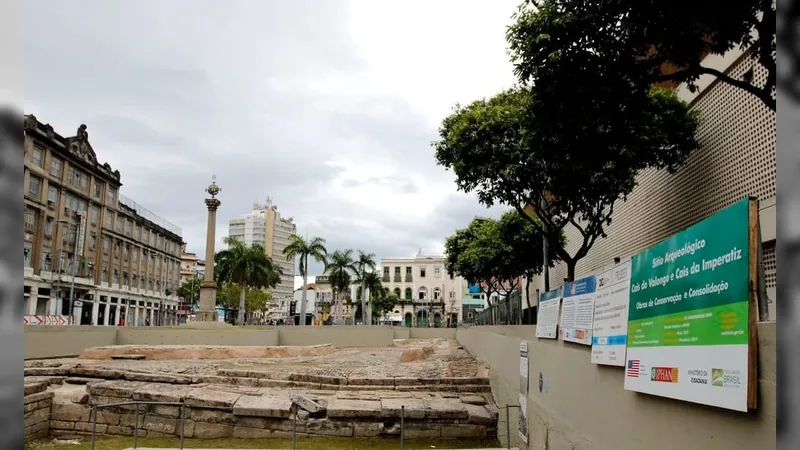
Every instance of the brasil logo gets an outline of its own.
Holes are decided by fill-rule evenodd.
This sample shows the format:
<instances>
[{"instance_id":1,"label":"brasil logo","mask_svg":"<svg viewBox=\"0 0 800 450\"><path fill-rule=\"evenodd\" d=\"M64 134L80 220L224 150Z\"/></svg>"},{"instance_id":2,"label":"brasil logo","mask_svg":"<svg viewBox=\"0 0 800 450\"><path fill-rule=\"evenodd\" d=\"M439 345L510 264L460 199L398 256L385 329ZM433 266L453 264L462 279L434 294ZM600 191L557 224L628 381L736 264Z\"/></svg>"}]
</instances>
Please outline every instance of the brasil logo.
<instances>
[{"instance_id":1,"label":"brasil logo","mask_svg":"<svg viewBox=\"0 0 800 450\"><path fill-rule=\"evenodd\" d=\"M713 386L722 387L724 382L723 371L722 369L716 369L712 368L711 379L711 385Z\"/></svg>"}]
</instances>

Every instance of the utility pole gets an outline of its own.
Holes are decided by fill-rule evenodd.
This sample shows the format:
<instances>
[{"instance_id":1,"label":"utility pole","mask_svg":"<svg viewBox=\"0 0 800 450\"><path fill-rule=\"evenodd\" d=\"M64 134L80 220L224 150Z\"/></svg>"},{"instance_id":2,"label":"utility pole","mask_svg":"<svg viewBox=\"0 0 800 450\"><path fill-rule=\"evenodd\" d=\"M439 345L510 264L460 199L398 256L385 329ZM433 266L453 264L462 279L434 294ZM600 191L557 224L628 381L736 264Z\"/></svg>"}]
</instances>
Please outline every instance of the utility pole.
<instances>
[{"instance_id":1,"label":"utility pole","mask_svg":"<svg viewBox=\"0 0 800 450\"><path fill-rule=\"evenodd\" d=\"M70 321L74 324L73 310L74 308L74 295L75 281L77 269L77 258L81 223L76 225L75 236L75 242L73 250L72 268L70 289L70 293L69 297L70 303L69 309ZM78 213L78 218L83 218L82 214Z\"/></svg>"}]
</instances>

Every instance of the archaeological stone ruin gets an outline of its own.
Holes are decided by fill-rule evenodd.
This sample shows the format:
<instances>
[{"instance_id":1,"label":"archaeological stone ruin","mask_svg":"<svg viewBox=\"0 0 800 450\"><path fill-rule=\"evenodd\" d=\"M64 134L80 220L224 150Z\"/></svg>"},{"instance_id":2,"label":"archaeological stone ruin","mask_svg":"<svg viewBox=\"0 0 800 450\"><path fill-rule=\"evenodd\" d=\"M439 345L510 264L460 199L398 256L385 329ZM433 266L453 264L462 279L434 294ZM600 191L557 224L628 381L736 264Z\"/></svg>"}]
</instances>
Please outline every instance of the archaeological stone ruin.
<instances>
[{"instance_id":1,"label":"archaeological stone ruin","mask_svg":"<svg viewBox=\"0 0 800 450\"><path fill-rule=\"evenodd\" d=\"M402 411L405 438L493 438L497 436L498 411L490 390L488 371L452 339L396 340L392 347L340 348L330 345L296 346L122 345L85 348L78 357L25 361L25 441L49 436L65 437L90 435L92 428L92 407L96 405L96 434L132 436L136 428L139 437L234 438L290 438L294 429L298 437L325 436L348 437L399 437ZM170 405L131 404L105 407L101 406L140 401L174 403Z\"/></svg>"}]
</instances>

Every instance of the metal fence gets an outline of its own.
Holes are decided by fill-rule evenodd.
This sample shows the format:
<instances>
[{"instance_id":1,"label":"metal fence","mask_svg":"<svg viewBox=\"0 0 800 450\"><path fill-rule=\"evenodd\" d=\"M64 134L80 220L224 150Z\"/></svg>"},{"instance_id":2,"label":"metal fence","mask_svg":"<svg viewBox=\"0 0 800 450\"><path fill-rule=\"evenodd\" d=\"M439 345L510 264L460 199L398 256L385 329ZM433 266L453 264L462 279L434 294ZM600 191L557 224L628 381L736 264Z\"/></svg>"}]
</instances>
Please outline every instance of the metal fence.
<instances>
[{"instance_id":1,"label":"metal fence","mask_svg":"<svg viewBox=\"0 0 800 450\"><path fill-rule=\"evenodd\" d=\"M98 405L93 405L91 409L91 450L95 450L96 444L97 411L106 408L135 405L136 407L133 431L133 449L138 448L138 435L140 426L139 417L139 405L147 405L176 406L180 407L179 449L183 450L184 446L185 434L186 407L184 402L131 401L110 404ZM292 399L292 418L293 422L292 431L292 449L295 450L297 446L297 425L299 405ZM507 448L511 449L510 418L509 408L519 408L519 405L506 405L498 408L505 410L507 441ZM399 448L404 450L405 432L405 406L402 404L400 414L400 425Z\"/></svg>"},{"instance_id":2,"label":"metal fence","mask_svg":"<svg viewBox=\"0 0 800 450\"><path fill-rule=\"evenodd\" d=\"M173 224L161 217L155 214L148 209L140 205L131 199L119 193L118 199L119 203L132 209L141 217L181 237L182 233L181 228Z\"/></svg>"},{"instance_id":3,"label":"metal fence","mask_svg":"<svg viewBox=\"0 0 800 450\"><path fill-rule=\"evenodd\" d=\"M523 323L522 320L523 314L522 307L521 290L515 290L508 297L497 300L491 305L479 312L474 313L470 325L519 325Z\"/></svg>"}]
</instances>

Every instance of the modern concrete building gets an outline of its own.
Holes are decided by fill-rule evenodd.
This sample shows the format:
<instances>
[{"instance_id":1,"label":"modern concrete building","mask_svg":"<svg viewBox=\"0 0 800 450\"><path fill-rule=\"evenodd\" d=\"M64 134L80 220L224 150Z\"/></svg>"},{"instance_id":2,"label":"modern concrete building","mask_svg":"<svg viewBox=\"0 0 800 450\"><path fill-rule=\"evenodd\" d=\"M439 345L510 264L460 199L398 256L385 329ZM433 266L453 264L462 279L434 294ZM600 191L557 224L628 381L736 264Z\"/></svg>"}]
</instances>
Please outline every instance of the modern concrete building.
<instances>
[{"instance_id":1,"label":"modern concrete building","mask_svg":"<svg viewBox=\"0 0 800 450\"><path fill-rule=\"evenodd\" d=\"M268 198L265 204L255 203L251 212L229 221L229 236L234 237L249 245L257 244L263 247L267 256L283 271L280 282L272 291L273 298L277 301L285 301L292 297L294 289L295 261L284 256L283 251L289 244L289 236L296 233L296 226L292 217L282 218L277 206Z\"/></svg>"},{"instance_id":2,"label":"modern concrete building","mask_svg":"<svg viewBox=\"0 0 800 450\"><path fill-rule=\"evenodd\" d=\"M463 287L463 278L446 274L443 256L426 256L421 253L412 258L386 258L381 260L382 284L402 300L389 315L389 320L395 323L402 323L407 326L446 326L459 320Z\"/></svg>"},{"instance_id":3,"label":"modern concrete building","mask_svg":"<svg viewBox=\"0 0 800 450\"><path fill-rule=\"evenodd\" d=\"M673 176L665 170L645 170L638 177L638 184L626 201L617 200L611 226L606 227L607 238L597 240L587 256L580 260L576 268L576 277L597 273L612 265L615 257L628 258L745 197L751 196L759 199L764 271L771 318L775 320L777 307L776 301L776 115L751 94L705 75L699 81L699 92L692 93L682 85L678 87L679 96L690 104L692 109L699 112L700 122L697 137L701 146ZM712 55L705 58L702 65L717 69L736 79L751 78L753 84L763 83L767 74L765 70L737 48L724 56ZM550 288L560 287L566 274L566 266L562 264L550 271ZM565 230L568 241L568 251L573 255L581 240L577 229L568 226ZM535 277L530 287L531 291L544 288L543 277Z\"/></svg>"},{"instance_id":4,"label":"modern concrete building","mask_svg":"<svg viewBox=\"0 0 800 450\"><path fill-rule=\"evenodd\" d=\"M24 291L26 323L62 324L72 322L85 325L151 325L175 323L178 299L175 294L180 278L181 229L177 227L120 194L121 181L120 172L99 161L89 141L85 124L79 127L75 136L66 138L56 133L50 125L39 122L32 114L24 116Z\"/></svg>"}]
</instances>

